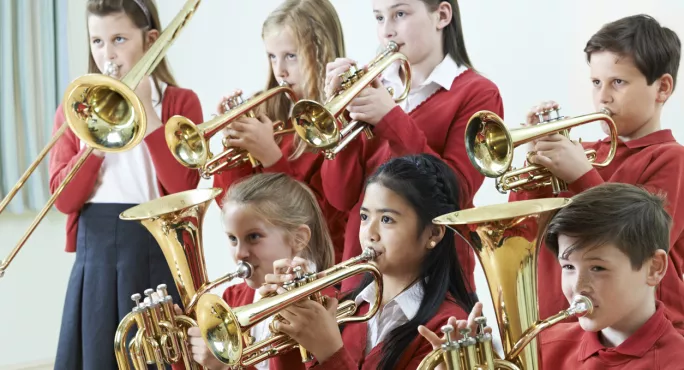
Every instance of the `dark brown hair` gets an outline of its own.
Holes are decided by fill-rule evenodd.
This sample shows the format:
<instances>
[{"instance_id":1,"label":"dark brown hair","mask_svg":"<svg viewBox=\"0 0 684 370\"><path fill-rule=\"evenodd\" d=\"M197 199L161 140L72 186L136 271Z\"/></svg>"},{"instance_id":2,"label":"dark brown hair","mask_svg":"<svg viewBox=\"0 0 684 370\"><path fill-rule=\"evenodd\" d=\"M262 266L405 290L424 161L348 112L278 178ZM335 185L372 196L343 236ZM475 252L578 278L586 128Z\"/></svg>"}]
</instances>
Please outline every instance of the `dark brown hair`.
<instances>
[{"instance_id":1,"label":"dark brown hair","mask_svg":"<svg viewBox=\"0 0 684 370\"><path fill-rule=\"evenodd\" d=\"M88 0L86 16L94 15L100 17L123 12L131 19L134 25L142 31L143 41L148 30L158 30L161 34L162 30L157 8L153 0L137 0L146 7L147 14L135 0ZM178 86L171 72L168 63L164 57L156 67L152 74L157 91L161 96L161 90L158 84L159 80L171 86ZM91 53L89 53L89 62L88 73L100 73ZM88 43L90 52L90 41Z\"/></svg>"},{"instance_id":2,"label":"dark brown hair","mask_svg":"<svg viewBox=\"0 0 684 370\"><path fill-rule=\"evenodd\" d=\"M450 55L453 60L460 66L465 66L474 70L466 49L461 22L460 9L457 0L420 0L427 6L428 10L432 12L436 11L441 3L445 2L450 4L452 9L452 18L450 24L443 29L443 48L445 55Z\"/></svg>"},{"instance_id":3,"label":"dark brown hair","mask_svg":"<svg viewBox=\"0 0 684 370\"><path fill-rule=\"evenodd\" d=\"M613 244L629 257L633 269L638 270L659 249L669 251L671 218L664 208L665 200L663 196L653 194L637 186L621 183L607 183L582 192L575 196L570 204L560 210L551 221L547 230L546 241L547 246L557 257L559 252L558 236L563 235L577 239L576 243L564 251L562 258L566 258L573 252L587 248L592 248L607 244Z\"/></svg>"},{"instance_id":4,"label":"dark brown hair","mask_svg":"<svg viewBox=\"0 0 684 370\"><path fill-rule=\"evenodd\" d=\"M584 50L586 54L587 61L590 62L592 53L602 51L608 51L624 57L631 57L635 65L644 76L649 86L665 74L670 74L673 79L673 88L676 83L681 54L681 41L675 32L668 28L662 26L651 16L641 14L623 18L605 25L595 34L588 41Z\"/></svg>"}]
</instances>

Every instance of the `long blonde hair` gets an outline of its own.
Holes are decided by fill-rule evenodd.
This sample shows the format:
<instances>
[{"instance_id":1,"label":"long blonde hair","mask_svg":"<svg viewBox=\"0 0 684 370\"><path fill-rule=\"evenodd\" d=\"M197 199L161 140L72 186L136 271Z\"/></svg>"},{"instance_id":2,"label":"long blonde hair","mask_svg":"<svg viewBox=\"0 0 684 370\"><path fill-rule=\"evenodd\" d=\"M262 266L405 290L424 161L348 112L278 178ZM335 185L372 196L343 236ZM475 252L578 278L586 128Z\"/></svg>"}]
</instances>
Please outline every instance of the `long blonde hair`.
<instances>
[{"instance_id":1,"label":"long blonde hair","mask_svg":"<svg viewBox=\"0 0 684 370\"><path fill-rule=\"evenodd\" d=\"M316 263L317 272L331 267L334 263L334 256L333 245L325 219L314 194L306 185L282 173L260 173L248 177L230 186L223 200L223 209L226 209L227 203L232 202L248 205L268 223L284 230L293 237L293 233L302 225L308 226L311 232L311 237L306 247L301 253L301 257Z\"/></svg>"},{"instance_id":2,"label":"long blonde hair","mask_svg":"<svg viewBox=\"0 0 684 370\"><path fill-rule=\"evenodd\" d=\"M158 30L161 34L162 30L159 15L156 5L153 0L139 0L137 2L133 0L88 0L86 8L86 17L93 15L101 17L122 12L128 16L136 27L140 29L143 35L143 41L147 31L154 30ZM156 67L152 73L153 80L158 93L161 95L161 90L159 84L159 80L170 86L178 86L170 70L170 68L165 58L163 58ZM89 48L89 62L88 73L98 73L102 72L98 68L92 56L90 42L88 42ZM147 9L142 9L138 2L141 4Z\"/></svg>"},{"instance_id":3,"label":"long blonde hair","mask_svg":"<svg viewBox=\"0 0 684 370\"><path fill-rule=\"evenodd\" d=\"M345 46L341 23L334 7L328 0L285 0L279 7L272 12L263 23L262 32L262 38L275 28L281 29L289 26L298 42L298 55L301 69L304 73L303 96L297 98L309 99L321 102L325 100L324 86L326 64L333 61L337 58L345 56ZM291 103L287 96L282 95L270 100L261 106L260 113L264 114L273 120L281 120L285 123L290 113ZM306 149L306 144L295 135L294 145L295 149L288 159L293 160L301 156ZM269 63L269 79L266 86L266 90L279 86L275 77L272 68Z\"/></svg>"}]
</instances>

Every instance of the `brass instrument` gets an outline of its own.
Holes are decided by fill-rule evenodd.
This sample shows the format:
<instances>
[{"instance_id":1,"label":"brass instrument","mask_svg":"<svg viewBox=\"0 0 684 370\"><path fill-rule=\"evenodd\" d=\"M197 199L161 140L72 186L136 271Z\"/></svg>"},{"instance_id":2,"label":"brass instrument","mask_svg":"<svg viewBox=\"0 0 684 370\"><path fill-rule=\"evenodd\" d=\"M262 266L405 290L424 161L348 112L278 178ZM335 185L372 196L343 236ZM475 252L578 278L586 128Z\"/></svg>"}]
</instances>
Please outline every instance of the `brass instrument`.
<instances>
[{"instance_id":1,"label":"brass instrument","mask_svg":"<svg viewBox=\"0 0 684 370\"><path fill-rule=\"evenodd\" d=\"M255 343L249 332L252 327L274 315L274 320L278 320L276 313L303 299L312 299L324 304L321 294L323 290L357 274L370 273L374 275L377 294L376 300L364 316L352 316L357 310L355 302L351 300L340 302L337 311L337 324L369 320L377 311L381 304L383 286L381 273L375 266L367 262L375 258L376 254L373 249L366 249L363 254L333 267L321 273L304 273L300 268L295 271L296 276L294 280L283 285L288 291L282 294L267 296L257 302L237 308L231 308L218 296L210 294L203 295L200 299L197 310L197 320L205 342L216 358L225 364L237 367L251 366L299 347L297 343L286 335L280 334L270 325L271 335L266 339ZM299 348L304 363L312 359L305 349Z\"/></svg>"},{"instance_id":2,"label":"brass instrument","mask_svg":"<svg viewBox=\"0 0 684 370\"><path fill-rule=\"evenodd\" d=\"M496 317L504 353L504 359L497 359L491 347L491 334L485 334L483 329L486 324L486 318L478 318L477 322L481 329L475 338L468 337L469 329L462 330L463 340L453 342L448 326L443 329L449 339L443 347L435 350L422 361L417 369L423 370L432 369L444 362L449 369L490 369L538 370L540 362L536 336L545 329L570 316L590 314L593 309L592 302L586 297L578 296L570 308L543 321L538 321L537 268L537 256L549 222L558 210L572 201L565 198L546 198L548 199L518 201L505 204L486 206L450 213L434 219L433 223L451 228L467 241L477 256L487 279Z\"/></svg>"},{"instance_id":3,"label":"brass instrument","mask_svg":"<svg viewBox=\"0 0 684 370\"><path fill-rule=\"evenodd\" d=\"M369 63L366 70L352 66L342 75L341 89L324 104L311 100L302 99L293 106L292 116L294 128L299 136L310 146L323 151L326 159L332 159L347 145L363 131L369 139L373 136L368 124L357 121L350 121L349 115L346 108L357 95L370 84L388 67L396 61L401 61L404 73L405 88L400 97L395 99L396 103L403 100L408 96L411 84L411 70L409 62L405 55L398 52L398 45L394 42L389 42L385 50ZM393 94L392 89L388 89L389 93Z\"/></svg>"},{"instance_id":4,"label":"brass instrument","mask_svg":"<svg viewBox=\"0 0 684 370\"><path fill-rule=\"evenodd\" d=\"M222 191L218 188L211 189L196 189L165 196L128 209L120 215L120 219L136 221L142 224L155 238L162 250L173 277L181 299L185 316L178 316L168 312L167 306L173 311L173 303L164 291L158 294L160 302L155 306L154 301L148 305L136 303L134 309L122 320L117 331L115 350L120 369L127 369L125 335L137 323L138 331L129 348L130 355L135 364L145 360L149 365L178 362L178 349L182 350L188 327L197 326L194 320L196 307L199 297L219 285L237 278L245 279L250 277L253 269L249 263L242 261L238 263L236 270L212 281L208 279L202 241L202 229L207 207ZM163 352L165 344L174 344L171 351ZM181 352L184 361L192 360ZM144 293L149 296L154 292L149 290ZM135 302L139 294L132 297Z\"/></svg>"},{"instance_id":5,"label":"brass instrument","mask_svg":"<svg viewBox=\"0 0 684 370\"><path fill-rule=\"evenodd\" d=\"M550 171L539 165L532 164L520 169L511 168L514 149L521 145L551 134L558 133L568 137L570 128L580 125L597 121L604 121L610 130L611 144L610 150L605 160L600 163L596 163L596 150L586 150L585 154L594 167L606 167L612 160L616 152L618 139L617 127L611 117L612 113L606 107L599 112L571 118L559 116L558 109L553 110L555 114L555 118L543 119L548 112L537 113L540 121L539 125L512 129L508 129L501 118L495 113L488 111L481 111L474 114L470 119L466 127L465 142L467 154L472 164L483 175L496 178L496 187L499 192L516 191L522 190L527 191L551 185L554 195L567 190L567 184L553 175ZM534 153L530 152L527 157Z\"/></svg>"},{"instance_id":6,"label":"brass instrument","mask_svg":"<svg viewBox=\"0 0 684 370\"><path fill-rule=\"evenodd\" d=\"M249 153L243 149L227 146L227 137L222 140L224 151L215 157L211 152L209 146L210 138L237 119L243 116L254 118L255 116L253 109L267 100L279 94L284 93L294 102L296 98L294 91L284 82L277 87L270 89L243 102L241 94L236 95L228 101L225 113L199 125L195 124L187 118L179 115L171 117L165 126L165 135L168 147L175 158L184 166L193 169L199 169L201 176L206 179L223 170L237 167L249 162L254 168L261 164ZM274 137L295 132L292 128L286 129L283 121L276 121L274 125Z\"/></svg>"},{"instance_id":7,"label":"brass instrument","mask_svg":"<svg viewBox=\"0 0 684 370\"><path fill-rule=\"evenodd\" d=\"M64 95L62 105L67 123L61 126L38 156L0 204L0 213L2 212L51 149L68 128L82 141L86 143L87 149L78 159L73 168L58 187L7 258L0 265L0 277L52 206L57 198L95 149L105 152L123 152L136 146L143 140L147 127L146 114L142 103L134 91L142 79L149 75L162 59L170 45L180 30L190 18L201 0L188 0L183 8L136 65L120 80L104 74L89 74L79 77L69 84ZM111 64L105 68L105 73L118 74L118 66Z\"/></svg>"}]
</instances>

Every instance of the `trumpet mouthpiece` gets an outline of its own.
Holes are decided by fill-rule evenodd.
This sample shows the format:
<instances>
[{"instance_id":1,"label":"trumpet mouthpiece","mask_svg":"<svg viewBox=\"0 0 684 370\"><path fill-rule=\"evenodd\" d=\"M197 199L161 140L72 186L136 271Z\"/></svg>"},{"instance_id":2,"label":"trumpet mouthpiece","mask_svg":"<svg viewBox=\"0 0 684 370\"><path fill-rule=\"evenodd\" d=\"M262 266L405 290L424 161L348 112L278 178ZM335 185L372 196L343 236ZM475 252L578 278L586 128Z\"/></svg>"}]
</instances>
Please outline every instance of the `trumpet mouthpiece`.
<instances>
[{"instance_id":1,"label":"trumpet mouthpiece","mask_svg":"<svg viewBox=\"0 0 684 370\"><path fill-rule=\"evenodd\" d=\"M253 268L251 264L247 262L243 261L239 261L237 265L236 274L238 278L246 279L250 278L253 272Z\"/></svg>"}]
</instances>

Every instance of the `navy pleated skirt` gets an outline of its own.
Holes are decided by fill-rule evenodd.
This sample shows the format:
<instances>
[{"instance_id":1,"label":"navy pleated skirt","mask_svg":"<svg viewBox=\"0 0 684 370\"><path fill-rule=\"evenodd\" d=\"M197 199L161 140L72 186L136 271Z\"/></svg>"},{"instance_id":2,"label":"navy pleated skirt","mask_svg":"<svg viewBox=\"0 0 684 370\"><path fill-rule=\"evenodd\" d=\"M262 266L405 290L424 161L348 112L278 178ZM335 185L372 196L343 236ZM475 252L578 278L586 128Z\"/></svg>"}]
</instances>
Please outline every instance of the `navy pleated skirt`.
<instances>
[{"instance_id":1,"label":"navy pleated skirt","mask_svg":"<svg viewBox=\"0 0 684 370\"><path fill-rule=\"evenodd\" d=\"M155 289L160 284L166 284L175 302L180 305L180 299L167 263L157 242L147 230L137 222L120 220L118 214L136 205L132 204L85 204L79 218L76 258L69 280L62 319L55 365L56 370L96 369L101 370L118 369L114 353L114 339L116 330L123 317L135 307L130 295L143 292L149 288ZM129 336L128 342L138 328L134 325Z\"/></svg>"}]
</instances>

